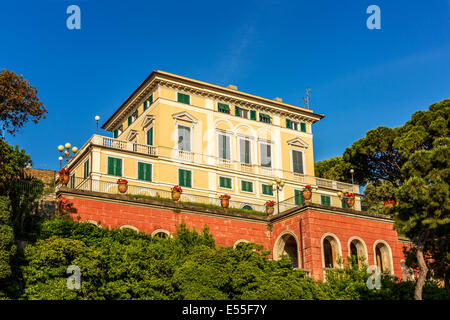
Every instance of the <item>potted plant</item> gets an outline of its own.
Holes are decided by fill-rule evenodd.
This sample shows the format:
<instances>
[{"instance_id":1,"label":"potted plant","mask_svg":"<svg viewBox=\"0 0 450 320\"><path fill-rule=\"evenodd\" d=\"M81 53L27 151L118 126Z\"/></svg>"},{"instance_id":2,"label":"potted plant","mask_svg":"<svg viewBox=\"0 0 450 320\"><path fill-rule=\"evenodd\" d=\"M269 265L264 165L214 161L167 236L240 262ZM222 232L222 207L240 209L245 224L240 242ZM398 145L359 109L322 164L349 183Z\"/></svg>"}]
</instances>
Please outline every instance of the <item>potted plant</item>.
<instances>
[{"instance_id":1,"label":"potted plant","mask_svg":"<svg viewBox=\"0 0 450 320\"><path fill-rule=\"evenodd\" d=\"M267 214L270 215L274 213L274 209L275 201L271 200L270 200L265 203L266 211Z\"/></svg>"},{"instance_id":2,"label":"potted plant","mask_svg":"<svg viewBox=\"0 0 450 320\"><path fill-rule=\"evenodd\" d=\"M182 192L182 188L179 186L177 185L172 188L171 187L172 198L174 201L178 201L180 199Z\"/></svg>"},{"instance_id":3,"label":"potted plant","mask_svg":"<svg viewBox=\"0 0 450 320\"><path fill-rule=\"evenodd\" d=\"M68 183L70 179L70 170L63 168L59 171L59 180L62 185L67 186Z\"/></svg>"},{"instance_id":4,"label":"potted plant","mask_svg":"<svg viewBox=\"0 0 450 320\"><path fill-rule=\"evenodd\" d=\"M120 178L117 180L118 188L119 192L121 193L125 193L127 191L128 187L128 181L125 179Z\"/></svg>"},{"instance_id":5,"label":"potted plant","mask_svg":"<svg viewBox=\"0 0 450 320\"><path fill-rule=\"evenodd\" d=\"M303 190L303 196L305 200L310 200L312 195L312 189L311 185L306 185Z\"/></svg>"},{"instance_id":6,"label":"potted plant","mask_svg":"<svg viewBox=\"0 0 450 320\"><path fill-rule=\"evenodd\" d=\"M227 208L229 207L229 200L231 197L229 195L225 194L224 195L220 195L219 199L221 200L221 206L226 209Z\"/></svg>"},{"instance_id":7,"label":"potted plant","mask_svg":"<svg viewBox=\"0 0 450 320\"><path fill-rule=\"evenodd\" d=\"M346 193L345 195L347 206L350 208L352 208L355 202L355 194L353 193Z\"/></svg>"}]
</instances>

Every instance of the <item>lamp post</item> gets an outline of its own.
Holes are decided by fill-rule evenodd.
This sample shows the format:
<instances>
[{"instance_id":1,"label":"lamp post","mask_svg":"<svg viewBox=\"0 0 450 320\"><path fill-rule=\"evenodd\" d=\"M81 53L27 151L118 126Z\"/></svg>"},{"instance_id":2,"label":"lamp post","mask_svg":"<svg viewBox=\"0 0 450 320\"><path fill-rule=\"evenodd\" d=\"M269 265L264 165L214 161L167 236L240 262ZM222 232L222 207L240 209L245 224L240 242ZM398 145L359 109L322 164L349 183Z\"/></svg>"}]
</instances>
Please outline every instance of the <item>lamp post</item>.
<instances>
[{"instance_id":1,"label":"lamp post","mask_svg":"<svg viewBox=\"0 0 450 320\"><path fill-rule=\"evenodd\" d=\"M354 168L350 169L350 171L352 178L352 184L354 184L354 179L353 175L354 173L354 169L352 169Z\"/></svg>"},{"instance_id":2,"label":"lamp post","mask_svg":"<svg viewBox=\"0 0 450 320\"><path fill-rule=\"evenodd\" d=\"M96 134L98 134L98 121L100 120L100 116L96 115L95 117L96 123Z\"/></svg>"},{"instance_id":3,"label":"lamp post","mask_svg":"<svg viewBox=\"0 0 450 320\"><path fill-rule=\"evenodd\" d=\"M269 186L275 189L277 193L277 215L279 212L279 191L283 191L282 190L284 186L284 181L277 177L275 177L274 181L269 183Z\"/></svg>"},{"instance_id":4,"label":"lamp post","mask_svg":"<svg viewBox=\"0 0 450 320\"><path fill-rule=\"evenodd\" d=\"M60 157L58 158L60 161L60 165L61 167L61 162L63 158L63 155L66 159L66 164L68 163L71 158L75 155L78 150L78 148L74 146L70 151L71 145L70 143L66 143L63 147L63 145L59 145L58 148L59 153L60 151ZM65 151L63 150L66 149Z\"/></svg>"},{"instance_id":5,"label":"lamp post","mask_svg":"<svg viewBox=\"0 0 450 320\"><path fill-rule=\"evenodd\" d=\"M63 157L61 156L60 155L58 159L60 162L60 169L61 169Z\"/></svg>"}]
</instances>

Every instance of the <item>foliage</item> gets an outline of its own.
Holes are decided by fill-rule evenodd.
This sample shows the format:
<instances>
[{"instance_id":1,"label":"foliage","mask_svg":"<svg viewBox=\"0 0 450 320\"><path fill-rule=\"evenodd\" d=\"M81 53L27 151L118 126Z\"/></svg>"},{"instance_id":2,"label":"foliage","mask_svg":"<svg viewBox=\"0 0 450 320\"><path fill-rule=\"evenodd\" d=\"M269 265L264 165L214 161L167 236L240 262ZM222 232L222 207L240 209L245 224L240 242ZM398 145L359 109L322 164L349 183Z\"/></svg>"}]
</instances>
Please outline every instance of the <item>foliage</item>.
<instances>
[{"instance_id":1,"label":"foliage","mask_svg":"<svg viewBox=\"0 0 450 320\"><path fill-rule=\"evenodd\" d=\"M350 171L352 167L350 163L344 161L343 157L337 156L339 157L335 157L325 160L319 161L314 163L315 176L321 178L350 183L352 182Z\"/></svg>"},{"instance_id":2,"label":"foliage","mask_svg":"<svg viewBox=\"0 0 450 320\"><path fill-rule=\"evenodd\" d=\"M5 194L9 183L13 178L17 177L26 166L31 163L30 156L26 153L24 149L19 149L17 145L13 147L4 140L0 138L0 194Z\"/></svg>"},{"instance_id":3,"label":"foliage","mask_svg":"<svg viewBox=\"0 0 450 320\"><path fill-rule=\"evenodd\" d=\"M13 135L17 132L16 131L23 127L26 122L30 120L36 123L42 118L45 118L47 111L37 96L37 90L35 87L31 86L28 80L24 80L22 75L16 75L14 72L3 69L0 73L0 120L2 123L2 129Z\"/></svg>"},{"instance_id":4,"label":"foliage","mask_svg":"<svg viewBox=\"0 0 450 320\"><path fill-rule=\"evenodd\" d=\"M376 182L369 182L365 187L364 192L364 196L361 203L362 210L371 212L375 212L385 214L390 214L389 207L390 206L386 206L384 202L395 198L395 193L396 189L393 183L389 181L385 180L381 180Z\"/></svg>"},{"instance_id":5,"label":"foliage","mask_svg":"<svg viewBox=\"0 0 450 320\"><path fill-rule=\"evenodd\" d=\"M14 233L11 222L11 213L10 202L8 198L2 196L0 199L0 299L5 296L6 293L3 290L12 274L12 260L14 256L16 251L16 247L14 241Z\"/></svg>"}]
</instances>

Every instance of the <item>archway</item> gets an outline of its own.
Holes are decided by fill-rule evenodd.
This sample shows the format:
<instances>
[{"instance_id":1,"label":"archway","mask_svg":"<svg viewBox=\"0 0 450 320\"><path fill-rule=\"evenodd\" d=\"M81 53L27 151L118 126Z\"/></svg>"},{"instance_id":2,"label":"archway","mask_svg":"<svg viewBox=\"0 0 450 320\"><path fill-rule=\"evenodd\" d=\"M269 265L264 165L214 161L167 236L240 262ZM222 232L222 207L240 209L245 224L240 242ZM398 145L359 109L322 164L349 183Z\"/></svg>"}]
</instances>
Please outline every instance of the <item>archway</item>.
<instances>
[{"instance_id":1,"label":"archway","mask_svg":"<svg viewBox=\"0 0 450 320\"><path fill-rule=\"evenodd\" d=\"M358 267L362 267L363 264L367 262L367 250L363 240L358 237L353 237L349 239L349 255L355 258L355 262L360 266Z\"/></svg>"},{"instance_id":2,"label":"archway","mask_svg":"<svg viewBox=\"0 0 450 320\"><path fill-rule=\"evenodd\" d=\"M277 240L275 244L274 251L274 259L281 259L282 255L287 255L291 259L294 268L298 268L299 264L298 253L298 242L296 236L292 233L288 231L280 235Z\"/></svg>"},{"instance_id":3,"label":"archway","mask_svg":"<svg viewBox=\"0 0 450 320\"><path fill-rule=\"evenodd\" d=\"M386 273L393 273L392 262L392 256L390 248L384 241L378 240L380 241L375 242L374 247L374 251L375 262L381 272Z\"/></svg>"},{"instance_id":4,"label":"archway","mask_svg":"<svg viewBox=\"0 0 450 320\"><path fill-rule=\"evenodd\" d=\"M323 268L335 268L339 266L339 259L341 256L341 247L339 241L335 235L331 234L326 234L322 236L321 245L322 243L322 250Z\"/></svg>"}]
</instances>

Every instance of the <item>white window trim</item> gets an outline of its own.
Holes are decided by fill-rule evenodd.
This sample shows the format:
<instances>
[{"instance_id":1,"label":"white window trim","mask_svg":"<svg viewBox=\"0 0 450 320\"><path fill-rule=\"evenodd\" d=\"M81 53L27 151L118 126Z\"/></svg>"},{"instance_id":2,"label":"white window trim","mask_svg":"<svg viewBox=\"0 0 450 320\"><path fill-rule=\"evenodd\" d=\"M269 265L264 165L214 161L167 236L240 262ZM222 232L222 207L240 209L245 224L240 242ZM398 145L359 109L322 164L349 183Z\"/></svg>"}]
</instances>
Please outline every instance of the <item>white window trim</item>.
<instances>
[{"instance_id":1,"label":"white window trim","mask_svg":"<svg viewBox=\"0 0 450 320\"><path fill-rule=\"evenodd\" d=\"M394 275L394 269L392 253L391 247L389 245L385 240L383 240L379 239L381 240L376 240L373 245L373 253L374 265L377 266L376 255L376 246L381 243L382 244L386 246L388 250L389 266L389 270L391 275Z\"/></svg>"},{"instance_id":2,"label":"white window trim","mask_svg":"<svg viewBox=\"0 0 450 320\"><path fill-rule=\"evenodd\" d=\"M193 140L194 130L194 126L193 124L190 126L180 122L176 121L175 123L177 132L175 144L176 144L175 149L177 150L189 152L194 152L191 150L194 150ZM179 145L178 141L179 135L179 128L180 126L187 127L185 128L190 128L190 150L183 150L179 149Z\"/></svg>"},{"instance_id":3,"label":"white window trim","mask_svg":"<svg viewBox=\"0 0 450 320\"><path fill-rule=\"evenodd\" d=\"M145 145L149 145L147 143L147 138L148 132L149 130L154 128L154 123L152 122L153 123L149 126L148 126L146 130L144 130L145 134ZM152 136L153 140L153 145L150 146L155 146L154 141L155 131L153 131L153 138Z\"/></svg>"},{"instance_id":4,"label":"white window trim","mask_svg":"<svg viewBox=\"0 0 450 320\"><path fill-rule=\"evenodd\" d=\"M325 238L330 237L331 237L336 241L338 248L337 256L336 258L338 259L343 257L342 254L342 247L339 239L335 234L331 233L324 233L322 236L320 241L321 253L322 266L324 274L325 276L325 268L326 270L325 261L324 248L323 243ZM337 268L341 268L343 267L343 263L342 263L338 265Z\"/></svg>"},{"instance_id":5,"label":"white window trim","mask_svg":"<svg viewBox=\"0 0 450 320\"><path fill-rule=\"evenodd\" d=\"M233 177L221 175L218 175L218 178L217 185L219 189L228 190L234 191L234 188ZM220 177L227 178L231 180L231 188L227 188L223 187L220 186Z\"/></svg>"},{"instance_id":6,"label":"white window trim","mask_svg":"<svg viewBox=\"0 0 450 320\"><path fill-rule=\"evenodd\" d=\"M240 147L242 139L243 140L248 140L249 142L249 162L248 164L251 165L253 164L252 153L252 146L253 148L252 140L254 140L250 137L239 135L238 136L238 144L239 162L241 164L246 164L248 163L243 162L241 158Z\"/></svg>"},{"instance_id":7,"label":"white window trim","mask_svg":"<svg viewBox=\"0 0 450 320\"><path fill-rule=\"evenodd\" d=\"M259 164L264 167L267 168L273 168L273 146L271 142L266 140L260 139L259 144ZM268 167L262 165L262 161L261 152L262 151L261 146L263 144L270 146L270 164L272 164Z\"/></svg>"},{"instance_id":8,"label":"white window trim","mask_svg":"<svg viewBox=\"0 0 450 320\"><path fill-rule=\"evenodd\" d=\"M290 171L293 173L299 174L306 175L306 170L305 155L305 151L303 150L301 150L290 147L289 149L290 157ZM302 153L303 172L304 173L298 173L294 172L293 167L293 151L297 151Z\"/></svg>"},{"instance_id":9,"label":"white window trim","mask_svg":"<svg viewBox=\"0 0 450 320\"><path fill-rule=\"evenodd\" d=\"M255 186L255 182L253 181L246 180L242 179L239 179L240 183L239 182L240 192L250 194L255 194L256 192ZM247 182L253 183L252 184L252 189L253 191L251 192L242 190L242 181Z\"/></svg>"},{"instance_id":10,"label":"white window trim","mask_svg":"<svg viewBox=\"0 0 450 320\"><path fill-rule=\"evenodd\" d=\"M366 263L369 261L368 258L368 252L367 247L363 239L357 236L351 236L353 237L349 238L347 245L348 252L348 256L352 255L351 254L351 251L350 244L355 240L359 241L362 245L364 249L364 261L361 262Z\"/></svg>"},{"instance_id":11,"label":"white window trim","mask_svg":"<svg viewBox=\"0 0 450 320\"><path fill-rule=\"evenodd\" d=\"M216 150L217 154L217 158L220 159L224 160L233 161L234 157L233 156L233 150L232 145L233 137L233 133L221 130L216 130L217 134L216 132L217 140L216 138L217 143L217 147ZM230 142L229 151L230 149L230 159L223 159L219 153L219 149L220 139L219 140L220 135L223 135L228 137Z\"/></svg>"}]
</instances>

